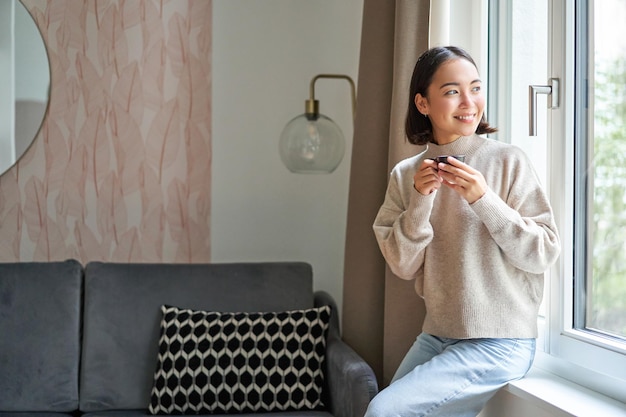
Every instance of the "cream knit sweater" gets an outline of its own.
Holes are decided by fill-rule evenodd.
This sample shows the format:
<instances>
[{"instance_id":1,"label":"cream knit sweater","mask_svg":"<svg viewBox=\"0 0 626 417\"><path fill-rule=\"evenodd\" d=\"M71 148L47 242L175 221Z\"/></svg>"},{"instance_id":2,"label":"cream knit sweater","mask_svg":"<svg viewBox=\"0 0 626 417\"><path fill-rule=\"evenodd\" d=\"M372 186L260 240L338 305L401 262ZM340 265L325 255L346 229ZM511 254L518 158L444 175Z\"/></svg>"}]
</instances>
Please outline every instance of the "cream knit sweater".
<instances>
[{"instance_id":1,"label":"cream knit sweater","mask_svg":"<svg viewBox=\"0 0 626 417\"><path fill-rule=\"evenodd\" d=\"M543 294L544 273L556 260L560 252L559 238L548 199L527 156L517 147L474 135L460 138L452 143L444 145L429 144L424 152L400 162L392 170L385 199L376 217L373 228L382 253L391 269L400 279L415 280L416 293L424 299L427 313L422 331L441 337L454 338L537 338L537 313ZM424 159L449 154L466 154L465 162L483 174L489 188L480 199L471 205L458 194L444 185L430 195L422 195L413 188L413 176Z\"/></svg>"}]
</instances>

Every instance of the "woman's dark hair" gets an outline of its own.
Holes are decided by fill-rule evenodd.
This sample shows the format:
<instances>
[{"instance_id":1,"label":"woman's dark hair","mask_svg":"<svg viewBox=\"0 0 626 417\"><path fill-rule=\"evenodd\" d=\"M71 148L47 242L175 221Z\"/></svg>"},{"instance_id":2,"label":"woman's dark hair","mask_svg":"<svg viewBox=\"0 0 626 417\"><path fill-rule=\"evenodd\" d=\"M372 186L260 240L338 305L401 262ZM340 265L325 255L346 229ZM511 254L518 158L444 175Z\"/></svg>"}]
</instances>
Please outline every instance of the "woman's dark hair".
<instances>
[{"instance_id":1,"label":"woman's dark hair","mask_svg":"<svg viewBox=\"0 0 626 417\"><path fill-rule=\"evenodd\" d=\"M444 63L453 59L464 59L470 62L476 67L474 60L467 52L460 48L452 46L435 47L428 50L420 56L415 65L410 86L409 102L405 128L406 134L409 142L416 145L424 145L430 142L434 142L431 120L419 112L414 101L417 94L427 97L427 90L437 69ZM488 125L484 113L476 130L476 134L495 133L497 129Z\"/></svg>"}]
</instances>

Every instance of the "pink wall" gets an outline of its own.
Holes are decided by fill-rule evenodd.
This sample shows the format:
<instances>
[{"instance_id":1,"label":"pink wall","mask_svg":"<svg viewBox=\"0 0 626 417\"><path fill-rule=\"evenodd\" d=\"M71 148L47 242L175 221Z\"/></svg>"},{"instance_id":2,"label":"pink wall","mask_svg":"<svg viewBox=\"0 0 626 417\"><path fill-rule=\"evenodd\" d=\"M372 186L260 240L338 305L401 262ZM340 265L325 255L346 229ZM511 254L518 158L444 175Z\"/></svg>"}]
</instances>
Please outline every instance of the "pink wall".
<instances>
[{"instance_id":1,"label":"pink wall","mask_svg":"<svg viewBox=\"0 0 626 417\"><path fill-rule=\"evenodd\" d=\"M0 261L44 261L74 258L84 263L91 260L149 262L208 262L210 254L211 115L211 37L212 5L210 0L102 0L98 1L48 0L23 0L40 28L49 54L52 84L49 110L41 130L24 157L0 178Z\"/></svg>"}]
</instances>

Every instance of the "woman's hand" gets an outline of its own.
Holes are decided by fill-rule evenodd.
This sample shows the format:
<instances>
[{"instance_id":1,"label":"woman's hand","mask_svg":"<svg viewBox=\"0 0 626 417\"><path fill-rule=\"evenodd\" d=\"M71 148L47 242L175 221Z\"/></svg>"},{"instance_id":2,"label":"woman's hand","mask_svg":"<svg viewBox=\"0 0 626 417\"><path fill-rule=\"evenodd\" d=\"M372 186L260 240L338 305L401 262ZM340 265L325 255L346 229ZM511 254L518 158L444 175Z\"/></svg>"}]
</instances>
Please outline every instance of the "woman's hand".
<instances>
[{"instance_id":1,"label":"woman's hand","mask_svg":"<svg viewBox=\"0 0 626 417\"><path fill-rule=\"evenodd\" d=\"M484 195L488 187L482 174L468 165L452 157L448 157L448 164L442 163L438 163L438 176L442 179L443 184L451 188L461 195L469 204L473 204Z\"/></svg>"},{"instance_id":2,"label":"woman's hand","mask_svg":"<svg viewBox=\"0 0 626 417\"><path fill-rule=\"evenodd\" d=\"M438 173L437 162L431 159L427 159L422 162L419 169L415 174L413 178L414 184L414 189L424 195L428 195L441 187L442 180Z\"/></svg>"}]
</instances>

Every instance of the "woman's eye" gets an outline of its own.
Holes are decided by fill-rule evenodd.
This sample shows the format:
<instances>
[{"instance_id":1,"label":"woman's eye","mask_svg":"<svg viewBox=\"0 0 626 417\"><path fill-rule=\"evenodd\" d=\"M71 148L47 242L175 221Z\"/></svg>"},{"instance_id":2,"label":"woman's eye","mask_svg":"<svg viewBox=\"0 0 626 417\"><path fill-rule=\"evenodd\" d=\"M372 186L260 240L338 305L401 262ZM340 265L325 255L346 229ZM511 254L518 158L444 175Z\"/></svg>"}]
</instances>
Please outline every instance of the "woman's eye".
<instances>
[{"instance_id":1,"label":"woman's eye","mask_svg":"<svg viewBox=\"0 0 626 417\"><path fill-rule=\"evenodd\" d=\"M445 95L453 95L458 93L458 91L456 90L450 90L446 92Z\"/></svg>"},{"instance_id":2,"label":"woman's eye","mask_svg":"<svg viewBox=\"0 0 626 417\"><path fill-rule=\"evenodd\" d=\"M481 87L479 86L475 86L477 87L473 87L472 90L472 91L477 92L481 91Z\"/></svg>"}]
</instances>

